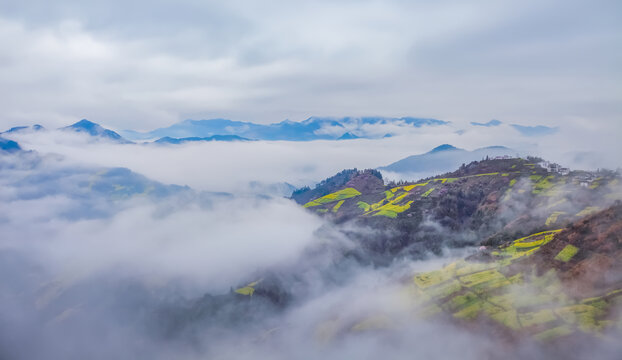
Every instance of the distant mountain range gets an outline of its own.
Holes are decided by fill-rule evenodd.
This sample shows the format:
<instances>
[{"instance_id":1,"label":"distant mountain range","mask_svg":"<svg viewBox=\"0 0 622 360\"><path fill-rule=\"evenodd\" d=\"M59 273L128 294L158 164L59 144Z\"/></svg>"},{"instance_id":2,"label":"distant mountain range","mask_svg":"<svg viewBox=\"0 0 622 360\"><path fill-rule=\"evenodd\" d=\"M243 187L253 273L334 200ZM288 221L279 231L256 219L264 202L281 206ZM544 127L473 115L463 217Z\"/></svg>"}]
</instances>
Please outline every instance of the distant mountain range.
<instances>
[{"instance_id":1,"label":"distant mountain range","mask_svg":"<svg viewBox=\"0 0 622 360\"><path fill-rule=\"evenodd\" d=\"M42 126L38 124L34 124L36 125L28 126L21 126L13 127L3 133L15 133L28 132L32 132L45 131L46 129ZM1 135L2 133L3 132L0 132Z\"/></svg>"},{"instance_id":2,"label":"distant mountain range","mask_svg":"<svg viewBox=\"0 0 622 360\"><path fill-rule=\"evenodd\" d=\"M192 137L180 138L164 137L157 140L152 143L157 144L180 144L190 142L200 142L223 141L250 141L250 139L245 138L235 135L214 135L209 137Z\"/></svg>"},{"instance_id":3,"label":"distant mountain range","mask_svg":"<svg viewBox=\"0 0 622 360\"><path fill-rule=\"evenodd\" d=\"M426 126L438 126L449 125L448 121L426 118L403 117L399 118L383 117L345 117L341 118L325 117L311 117L306 120L297 122L287 120L267 125L226 119L186 120L167 127L145 132L126 130L116 132L84 118L74 124L58 129L64 131L70 131L87 134L94 138L125 144L136 141L160 144L181 144L190 142L217 141L277 140L288 141L374 139L387 138L402 132L396 129L419 128ZM526 126L511 124L510 126L525 136L541 136L555 134L559 129L543 126ZM47 131L43 126L36 124L32 126L16 126L0 134ZM497 120L492 120L486 123L471 122L472 126L487 127L498 126L503 123ZM448 170L457 163L453 162L442 168Z\"/></svg>"},{"instance_id":4,"label":"distant mountain range","mask_svg":"<svg viewBox=\"0 0 622 360\"><path fill-rule=\"evenodd\" d=\"M488 157L505 156L509 156L516 155L516 151L503 146L494 146L482 148L471 151L458 148L448 144L444 144L439 146L428 152L423 154L410 156L395 162L389 165L378 168L378 170L405 174L420 174L425 173L438 174L447 172L458 167L464 163L468 163Z\"/></svg>"},{"instance_id":5,"label":"distant mountain range","mask_svg":"<svg viewBox=\"0 0 622 360\"><path fill-rule=\"evenodd\" d=\"M277 123L267 125L248 122L234 121L226 119L194 120L186 120L168 127L142 133L130 130L120 132L128 139L137 140L157 139L166 137L177 138L197 137L202 138L218 135L232 135L255 140L281 140L298 141L321 140L342 140L360 138L377 138L392 134L384 133L380 136L366 132L366 127L374 125L386 125L407 126L417 128L425 126L437 126L450 124L450 122L434 119L406 117L398 118L376 117L347 117L341 118L319 117L313 117L300 122L296 122L287 120Z\"/></svg>"},{"instance_id":6,"label":"distant mountain range","mask_svg":"<svg viewBox=\"0 0 622 360\"><path fill-rule=\"evenodd\" d=\"M83 119L69 126L61 128L60 130L67 131L71 131L79 133L84 133L96 138L104 139L119 143L131 143L131 141L126 140L120 135L114 131L104 128L98 124L85 119Z\"/></svg>"}]
</instances>

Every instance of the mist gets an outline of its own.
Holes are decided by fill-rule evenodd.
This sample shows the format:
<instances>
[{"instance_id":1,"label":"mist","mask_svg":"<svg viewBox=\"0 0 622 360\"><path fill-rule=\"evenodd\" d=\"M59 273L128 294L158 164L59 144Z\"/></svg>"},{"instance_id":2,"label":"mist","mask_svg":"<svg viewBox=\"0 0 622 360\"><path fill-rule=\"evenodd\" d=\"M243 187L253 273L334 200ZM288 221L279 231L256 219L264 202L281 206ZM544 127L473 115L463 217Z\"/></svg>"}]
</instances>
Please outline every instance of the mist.
<instances>
[{"instance_id":1,"label":"mist","mask_svg":"<svg viewBox=\"0 0 622 360\"><path fill-rule=\"evenodd\" d=\"M2 282L1 313L2 355L9 358L134 358L138 357L196 359L202 358L259 359L377 358L384 355L396 359L415 357L481 359L512 351L516 358L547 356L549 350L527 340L508 342L486 336L486 330L475 332L449 321L430 321L416 316L418 303L407 295L407 285L414 272L434 269L475 252L475 248L446 249L421 261L401 256L384 266L362 262L343 254L356 253L358 244L348 236L349 230L317 216L281 196L248 193L242 186L251 180L309 183L349 161L363 165L384 161L397 153L411 151L402 141L373 140L381 151L365 151L373 141L288 143L284 142L216 143L163 148L146 145L124 145L88 142L83 138L48 133L21 137L23 145L36 151L2 156L0 219ZM111 166L127 166L164 181L195 185L189 188L178 187L156 194L116 197L89 185ZM281 307L257 298L239 300L231 290L256 280L287 290ZM441 237L457 236L430 219L425 225ZM617 346L601 346L602 358L615 358ZM359 235L376 236L374 229L358 228ZM504 206L520 208L521 199L510 199ZM209 154L229 153L225 160ZM546 213L533 213L541 219ZM375 153L370 159L360 156Z\"/></svg>"},{"instance_id":2,"label":"mist","mask_svg":"<svg viewBox=\"0 0 622 360\"><path fill-rule=\"evenodd\" d=\"M187 185L198 190L238 193L254 192L248 185L253 182L266 185L287 183L295 187L311 185L346 168L375 168L386 165L408 156L425 153L442 144L449 144L469 150L490 146L503 145L524 156L538 156L574 169L595 170L599 168L617 169L622 166L618 154L622 149L617 137L617 125L577 121L567 123L555 134L542 137L523 136L507 124L488 128L457 123L446 126L419 128L402 127L395 129L396 135L390 138L378 139L359 139L343 141L317 141L299 142L277 141L221 142L194 143L170 146L159 146L138 144L122 145L93 140L86 136L57 131L39 133L5 134L7 138L15 139L26 149L36 150L42 153L62 155L66 161L81 165L94 165L108 167L126 167L157 181L169 184ZM415 180L437 174L426 173L412 174L388 174L387 178L391 180ZM377 133L384 133L387 129L380 125ZM599 137L597 144L590 140L594 135Z\"/></svg>"}]
</instances>

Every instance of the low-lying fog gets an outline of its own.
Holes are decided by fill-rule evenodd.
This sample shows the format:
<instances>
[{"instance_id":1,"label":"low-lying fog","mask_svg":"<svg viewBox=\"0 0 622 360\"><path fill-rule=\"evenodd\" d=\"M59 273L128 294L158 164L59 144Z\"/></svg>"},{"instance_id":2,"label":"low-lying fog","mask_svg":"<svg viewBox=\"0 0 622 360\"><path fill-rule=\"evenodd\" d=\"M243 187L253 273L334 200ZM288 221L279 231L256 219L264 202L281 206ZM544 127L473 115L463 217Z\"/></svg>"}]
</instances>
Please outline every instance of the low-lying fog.
<instances>
[{"instance_id":1,"label":"low-lying fog","mask_svg":"<svg viewBox=\"0 0 622 360\"><path fill-rule=\"evenodd\" d=\"M537 155L573 168L587 169L606 168L614 169L622 165L618 155L622 150L617 134L617 125L592 123L577 120L566 124L555 134L542 137L524 137L507 124L495 127L487 127L453 124L446 126L411 129L393 126L389 128L381 126L375 131L379 133L393 132L399 135L390 138L370 140L291 142L283 141L221 142L195 143L173 146L126 145L121 146L102 143L84 145L88 138L55 131L44 133L16 134L11 136L25 148L37 150L43 153L56 153L64 155L68 161L108 167L126 167L160 182L187 185L197 190L218 191L237 193L246 191L250 182L258 182L262 184L287 183L297 186L310 185L347 168L375 168L387 165L408 156L424 153L444 143L469 150L489 146L500 145L508 147L523 155ZM423 173L418 175L427 177L434 174ZM391 174L391 178L401 177ZM593 137L599 137L595 143Z\"/></svg>"},{"instance_id":2,"label":"low-lying fog","mask_svg":"<svg viewBox=\"0 0 622 360\"><path fill-rule=\"evenodd\" d=\"M332 256L339 249L347 248L353 244L332 225L282 197L254 196L247 189L249 182L311 184L346 168L383 166L407 156L424 152L445 142L468 149L501 144L525 152L533 148L535 153L574 167L582 164L576 153L589 148L577 141L570 152L560 145L566 134L551 137L537 144L501 129L469 131L469 137L437 128L381 140L211 143L170 146L87 144L84 137L53 132L14 136L26 150L37 150L29 155L1 155L0 166L0 359L88 359L183 358L261 359L378 358L475 359L488 358L505 352L504 345L448 324L419 322L406 323L388 332L342 336L337 342L323 342L322 328L330 333L331 321L347 322L362 314L373 315L380 310L398 318L403 308L400 281L416 269L433 268L460 254L425 262L402 261L382 270L349 262L335 267ZM296 299L291 307L270 317L270 309L255 323L233 323L217 332L180 334L167 339L153 318L162 306L185 308L206 294L221 295L268 269L277 269L286 283L305 288L305 299ZM188 185L192 188L158 198L136 196L129 199L108 199L102 194L74 191L104 167L125 167L166 184ZM605 138L599 148L602 164L616 167L615 154L604 153L613 139ZM537 347L527 346L515 357L542 356ZM614 355L603 348L602 358ZM230 192L233 196L218 195L211 192Z\"/></svg>"}]
</instances>

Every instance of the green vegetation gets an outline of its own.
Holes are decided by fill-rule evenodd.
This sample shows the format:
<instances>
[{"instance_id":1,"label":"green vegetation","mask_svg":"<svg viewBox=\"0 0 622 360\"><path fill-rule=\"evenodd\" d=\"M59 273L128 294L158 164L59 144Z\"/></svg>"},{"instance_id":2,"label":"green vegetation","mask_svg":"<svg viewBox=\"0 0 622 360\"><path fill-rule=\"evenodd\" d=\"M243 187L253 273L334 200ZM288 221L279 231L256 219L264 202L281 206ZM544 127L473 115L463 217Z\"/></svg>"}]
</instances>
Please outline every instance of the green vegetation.
<instances>
[{"instance_id":1,"label":"green vegetation","mask_svg":"<svg viewBox=\"0 0 622 360\"><path fill-rule=\"evenodd\" d=\"M566 212L560 211L555 211L548 217L545 223L546 226L549 226L555 224L557 221L559 216L565 214L566 214Z\"/></svg>"},{"instance_id":2,"label":"green vegetation","mask_svg":"<svg viewBox=\"0 0 622 360\"><path fill-rule=\"evenodd\" d=\"M394 194L401 188L415 188L413 187L406 186L402 187L395 188L391 190L393 196L391 196L391 200L383 199L376 203L370 205L370 208L367 209L364 215L372 214L372 216L384 216L392 218L396 218L398 214L405 211L409 209L413 201L409 201L403 204L399 204L406 196L410 194L409 192L403 192L398 195Z\"/></svg>"},{"instance_id":3,"label":"green vegetation","mask_svg":"<svg viewBox=\"0 0 622 360\"><path fill-rule=\"evenodd\" d=\"M581 331L588 332L599 330L601 325L598 318L604 316L604 311L594 306L582 304L578 304L576 305L568 306L556 310L556 314L566 322L569 324L574 324L578 326Z\"/></svg>"},{"instance_id":4,"label":"green vegetation","mask_svg":"<svg viewBox=\"0 0 622 360\"><path fill-rule=\"evenodd\" d=\"M403 205L395 205L390 203L382 206L373 216L385 216L393 218L396 218L398 214L410 208L410 207L413 202L414 201L410 201Z\"/></svg>"},{"instance_id":5,"label":"green vegetation","mask_svg":"<svg viewBox=\"0 0 622 360\"><path fill-rule=\"evenodd\" d=\"M236 293L247 296L252 296L255 291L255 286L262 280L258 280L250 283L244 287L236 289L235 292Z\"/></svg>"},{"instance_id":6,"label":"green vegetation","mask_svg":"<svg viewBox=\"0 0 622 360\"><path fill-rule=\"evenodd\" d=\"M365 211L366 212L370 210L371 207L372 206L367 203L362 201L358 201L357 204L358 208L359 208Z\"/></svg>"},{"instance_id":7,"label":"green vegetation","mask_svg":"<svg viewBox=\"0 0 622 360\"><path fill-rule=\"evenodd\" d=\"M414 281L417 286L424 289L431 286L441 283L453 278L455 274L456 263L454 263L440 270L419 274L414 276Z\"/></svg>"},{"instance_id":8,"label":"green vegetation","mask_svg":"<svg viewBox=\"0 0 622 360\"><path fill-rule=\"evenodd\" d=\"M599 207L593 206L588 206L575 215L578 217L582 217L590 215L599 211L600 209Z\"/></svg>"},{"instance_id":9,"label":"green vegetation","mask_svg":"<svg viewBox=\"0 0 622 360\"><path fill-rule=\"evenodd\" d=\"M601 297L590 298L578 301L568 297L563 291L563 287L554 268L540 275L532 268L524 268L523 272L515 272L519 269L511 266L514 262L538 251L540 247L551 241L561 230L554 230L537 233L515 240L509 245L497 249L489 253L498 260L489 262L474 262L463 260L456 261L438 270L415 274L410 289L421 309L418 314L424 317L432 317L444 313L463 320L486 317L515 331L524 331L540 341L547 341L577 332L598 333L613 323L604 319L610 306L619 298L622 303L622 289L613 291ZM566 247L561 252L563 258L570 259L579 249Z\"/></svg>"},{"instance_id":10,"label":"green vegetation","mask_svg":"<svg viewBox=\"0 0 622 360\"><path fill-rule=\"evenodd\" d=\"M390 191L394 193L399 190L402 190L408 192L415 188L415 187L424 186L428 185L428 182L424 182L426 183L420 183L402 186L395 187L390 190Z\"/></svg>"},{"instance_id":11,"label":"green vegetation","mask_svg":"<svg viewBox=\"0 0 622 360\"><path fill-rule=\"evenodd\" d=\"M568 262L579 250L578 248L574 246L569 244L556 255L555 259L558 260L565 262Z\"/></svg>"},{"instance_id":12,"label":"green vegetation","mask_svg":"<svg viewBox=\"0 0 622 360\"><path fill-rule=\"evenodd\" d=\"M534 335L534 338L539 341L545 342L550 341L554 339L568 335L573 333L573 329L566 325L562 325L557 327L550 329L545 330Z\"/></svg>"},{"instance_id":13,"label":"green vegetation","mask_svg":"<svg viewBox=\"0 0 622 360\"><path fill-rule=\"evenodd\" d=\"M530 326L544 324L549 322L553 322L557 320L557 318L551 309L544 309L539 311L534 312L530 312L519 314L518 317L520 323L522 327L528 327Z\"/></svg>"},{"instance_id":14,"label":"green vegetation","mask_svg":"<svg viewBox=\"0 0 622 360\"><path fill-rule=\"evenodd\" d=\"M490 317L501 324L506 326L514 330L518 330L521 326L518 320L518 316L516 310L511 310L507 311L503 311L495 312L490 314Z\"/></svg>"},{"instance_id":15,"label":"green vegetation","mask_svg":"<svg viewBox=\"0 0 622 360\"><path fill-rule=\"evenodd\" d=\"M550 181L554 179L554 176L551 175L543 178L536 183L532 191L533 194L539 194L545 192L549 193L548 192L553 188L555 184ZM533 179L533 176L529 177Z\"/></svg>"},{"instance_id":16,"label":"green vegetation","mask_svg":"<svg viewBox=\"0 0 622 360\"><path fill-rule=\"evenodd\" d=\"M431 188L426 191L426 192L421 195L421 197L425 197L424 198L429 196L435 189L434 187Z\"/></svg>"},{"instance_id":17,"label":"green vegetation","mask_svg":"<svg viewBox=\"0 0 622 360\"><path fill-rule=\"evenodd\" d=\"M487 270L468 275L459 278L460 282L467 287L472 287L479 284L492 282L500 280L507 281L507 279L500 273L496 270Z\"/></svg>"},{"instance_id":18,"label":"green vegetation","mask_svg":"<svg viewBox=\"0 0 622 360\"><path fill-rule=\"evenodd\" d=\"M340 200L337 204L336 203L332 209L332 212L335 213L336 213L343 204L346 201L344 200Z\"/></svg>"},{"instance_id":19,"label":"green vegetation","mask_svg":"<svg viewBox=\"0 0 622 360\"><path fill-rule=\"evenodd\" d=\"M346 188L333 193L332 193L306 203L303 207L307 208L309 207L318 206L329 203L337 201L343 200L361 195L359 191L353 188Z\"/></svg>"}]
</instances>

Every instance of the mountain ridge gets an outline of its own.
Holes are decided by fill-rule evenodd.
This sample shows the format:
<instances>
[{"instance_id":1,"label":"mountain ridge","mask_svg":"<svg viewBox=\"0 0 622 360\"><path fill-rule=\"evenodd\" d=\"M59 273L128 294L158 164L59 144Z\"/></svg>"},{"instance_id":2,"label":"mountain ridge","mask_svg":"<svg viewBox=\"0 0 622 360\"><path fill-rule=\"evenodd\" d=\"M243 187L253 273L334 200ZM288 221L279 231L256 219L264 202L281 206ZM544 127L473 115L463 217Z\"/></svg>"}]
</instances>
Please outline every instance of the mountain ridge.
<instances>
[{"instance_id":1,"label":"mountain ridge","mask_svg":"<svg viewBox=\"0 0 622 360\"><path fill-rule=\"evenodd\" d=\"M70 131L78 133L82 133L87 134L94 138L104 139L115 142L123 144L133 143L131 141L127 140L117 133L115 131L107 129L96 123L90 121L86 119L83 119L73 124L65 127L60 128L59 130L66 131Z\"/></svg>"},{"instance_id":2,"label":"mountain ridge","mask_svg":"<svg viewBox=\"0 0 622 360\"><path fill-rule=\"evenodd\" d=\"M408 126L416 128L424 126L440 126L449 124L449 122L430 118L403 117L399 118L379 117L309 117L308 119L298 122L287 120L266 125L243 121L237 121L219 118L215 119L195 120L188 119L164 128L160 128L144 133L128 130L120 132L127 137L136 140L145 140L164 137L182 138L187 137L207 137L215 135L236 135L255 140L280 140L299 141L322 140L336 140L348 133L353 136L365 138L378 138L378 136L365 133L364 126L393 124L403 126ZM343 139L349 139L354 137L347 136Z\"/></svg>"},{"instance_id":3,"label":"mountain ridge","mask_svg":"<svg viewBox=\"0 0 622 360\"><path fill-rule=\"evenodd\" d=\"M407 174L410 173L426 173L431 174L448 172L464 163L482 159L486 157L509 156L516 154L516 151L503 146L491 146L479 148L471 151L455 147L449 144L443 144L423 154L413 155L404 158L385 166L379 167L378 170L387 172Z\"/></svg>"}]
</instances>

